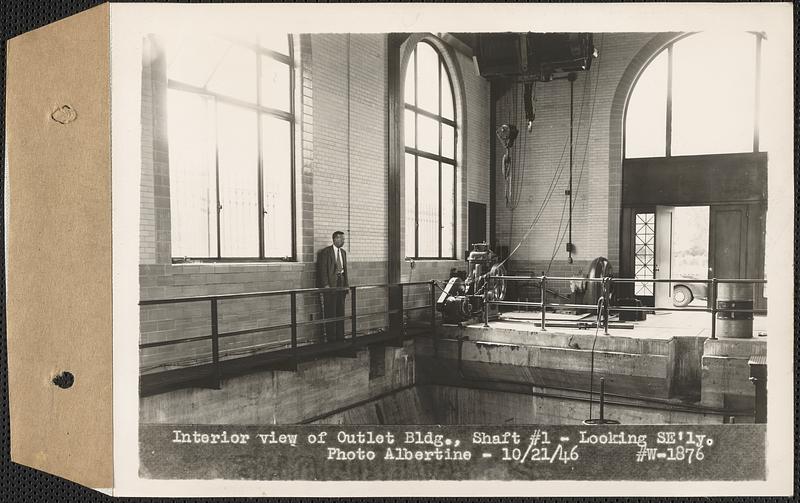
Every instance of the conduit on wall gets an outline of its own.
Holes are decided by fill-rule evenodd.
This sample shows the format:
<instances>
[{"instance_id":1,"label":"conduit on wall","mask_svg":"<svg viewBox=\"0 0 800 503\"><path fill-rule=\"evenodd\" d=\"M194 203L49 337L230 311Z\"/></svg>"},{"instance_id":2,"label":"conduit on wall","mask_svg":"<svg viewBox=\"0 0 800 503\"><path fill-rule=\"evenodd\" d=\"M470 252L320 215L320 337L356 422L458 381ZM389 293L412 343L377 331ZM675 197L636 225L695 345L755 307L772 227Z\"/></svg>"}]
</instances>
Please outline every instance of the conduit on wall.
<instances>
[{"instance_id":1,"label":"conduit on wall","mask_svg":"<svg viewBox=\"0 0 800 503\"><path fill-rule=\"evenodd\" d=\"M349 32L347 36L346 61L347 70L346 85L346 93L347 97L346 101L347 109L347 141L346 145L347 159L347 236L350 240L351 230L351 75L351 35Z\"/></svg>"}]
</instances>

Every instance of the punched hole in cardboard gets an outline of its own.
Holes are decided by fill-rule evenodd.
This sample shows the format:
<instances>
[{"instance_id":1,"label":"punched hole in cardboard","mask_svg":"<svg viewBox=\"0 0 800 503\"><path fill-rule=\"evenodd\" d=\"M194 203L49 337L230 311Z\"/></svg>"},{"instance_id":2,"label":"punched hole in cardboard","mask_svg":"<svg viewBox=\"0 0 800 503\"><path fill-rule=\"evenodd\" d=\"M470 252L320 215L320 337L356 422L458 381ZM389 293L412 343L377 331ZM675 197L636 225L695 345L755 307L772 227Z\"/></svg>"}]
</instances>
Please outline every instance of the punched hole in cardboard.
<instances>
[{"instance_id":1,"label":"punched hole in cardboard","mask_svg":"<svg viewBox=\"0 0 800 503\"><path fill-rule=\"evenodd\" d=\"M75 378L73 374L67 371L64 371L55 376L52 381L55 385L63 389L67 389L71 387L74 383Z\"/></svg>"}]
</instances>

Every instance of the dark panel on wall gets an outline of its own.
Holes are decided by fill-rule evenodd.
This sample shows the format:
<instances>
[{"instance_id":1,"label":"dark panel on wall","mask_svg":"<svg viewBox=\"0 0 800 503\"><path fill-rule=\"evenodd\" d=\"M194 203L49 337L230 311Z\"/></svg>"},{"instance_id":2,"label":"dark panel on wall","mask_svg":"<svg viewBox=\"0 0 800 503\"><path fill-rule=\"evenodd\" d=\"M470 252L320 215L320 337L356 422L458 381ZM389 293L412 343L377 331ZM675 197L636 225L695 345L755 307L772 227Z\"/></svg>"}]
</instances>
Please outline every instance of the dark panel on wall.
<instances>
[{"instance_id":1,"label":"dark panel on wall","mask_svg":"<svg viewBox=\"0 0 800 503\"><path fill-rule=\"evenodd\" d=\"M729 154L660 158L626 159L623 163L623 205L628 207L660 204L675 205L693 205L766 200L767 194L767 153L755 153L753 154Z\"/></svg>"},{"instance_id":2,"label":"dark panel on wall","mask_svg":"<svg viewBox=\"0 0 800 503\"><path fill-rule=\"evenodd\" d=\"M468 204L468 250L470 250L472 244L486 241L486 214L487 208L485 204L470 201Z\"/></svg>"}]
</instances>

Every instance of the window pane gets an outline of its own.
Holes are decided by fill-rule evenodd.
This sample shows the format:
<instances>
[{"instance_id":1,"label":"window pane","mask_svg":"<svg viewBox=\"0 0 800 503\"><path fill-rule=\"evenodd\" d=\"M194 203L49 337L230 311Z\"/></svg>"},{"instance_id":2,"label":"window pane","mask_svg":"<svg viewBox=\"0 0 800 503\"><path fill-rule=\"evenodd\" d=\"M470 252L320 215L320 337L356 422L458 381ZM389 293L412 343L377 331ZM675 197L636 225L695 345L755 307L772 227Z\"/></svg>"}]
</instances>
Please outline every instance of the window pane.
<instances>
[{"instance_id":1,"label":"window pane","mask_svg":"<svg viewBox=\"0 0 800 503\"><path fill-rule=\"evenodd\" d=\"M453 159L455 158L455 132L454 128L446 124L442 123L442 150L441 155L446 158Z\"/></svg>"},{"instance_id":2,"label":"window pane","mask_svg":"<svg viewBox=\"0 0 800 503\"><path fill-rule=\"evenodd\" d=\"M754 109L755 36L747 33L701 33L686 38L674 44L673 88L673 112L672 155L705 154L752 151Z\"/></svg>"},{"instance_id":3,"label":"window pane","mask_svg":"<svg viewBox=\"0 0 800 503\"><path fill-rule=\"evenodd\" d=\"M645 69L636 84L629 102L626 116L625 139L625 156L629 158L650 157L662 157L666 155L666 116L668 68L668 51L664 50L661 54L654 59Z\"/></svg>"},{"instance_id":4,"label":"window pane","mask_svg":"<svg viewBox=\"0 0 800 503\"><path fill-rule=\"evenodd\" d=\"M415 58L416 50L410 57L408 61L406 72L404 91L404 100L406 104L414 105L416 97L415 96Z\"/></svg>"},{"instance_id":5,"label":"window pane","mask_svg":"<svg viewBox=\"0 0 800 503\"><path fill-rule=\"evenodd\" d=\"M213 100L205 96L173 90L168 90L168 124L172 257L216 258L217 252L216 218L215 142Z\"/></svg>"},{"instance_id":6,"label":"window pane","mask_svg":"<svg viewBox=\"0 0 800 503\"><path fill-rule=\"evenodd\" d=\"M418 149L424 151L435 154L439 154L439 122L433 119L418 114L417 118L418 130L418 134L417 138L418 142Z\"/></svg>"},{"instance_id":7,"label":"window pane","mask_svg":"<svg viewBox=\"0 0 800 503\"><path fill-rule=\"evenodd\" d=\"M236 45L232 45L220 64L214 71L207 87L210 91L252 103L256 103L256 54L250 49Z\"/></svg>"},{"instance_id":8,"label":"window pane","mask_svg":"<svg viewBox=\"0 0 800 503\"><path fill-rule=\"evenodd\" d=\"M655 238L654 226L655 226L655 213L641 213L636 215L635 220L635 226L634 277L636 279L651 279L655 277L655 258L654 254ZM635 295L640 296L653 296L654 287L654 283L635 282Z\"/></svg>"},{"instance_id":9,"label":"window pane","mask_svg":"<svg viewBox=\"0 0 800 503\"><path fill-rule=\"evenodd\" d=\"M455 182L454 177L455 170L454 166L442 163L441 167L442 171L442 249L442 257L455 257L455 252L454 248L455 214L454 208L455 200L454 186Z\"/></svg>"},{"instance_id":10,"label":"window pane","mask_svg":"<svg viewBox=\"0 0 800 503\"><path fill-rule=\"evenodd\" d=\"M415 156L409 154L405 154L405 191L404 195L405 215L405 253L406 257L415 257L415 232L416 228L415 213L415 203L416 199L415 190Z\"/></svg>"},{"instance_id":11,"label":"window pane","mask_svg":"<svg viewBox=\"0 0 800 503\"><path fill-rule=\"evenodd\" d=\"M404 120L405 140L405 146L415 148L415 114L409 110L405 110Z\"/></svg>"},{"instance_id":12,"label":"window pane","mask_svg":"<svg viewBox=\"0 0 800 503\"><path fill-rule=\"evenodd\" d=\"M418 157L419 166L418 171L419 180L418 185L418 219L419 257L439 257L439 173L438 162Z\"/></svg>"},{"instance_id":13,"label":"window pane","mask_svg":"<svg viewBox=\"0 0 800 503\"><path fill-rule=\"evenodd\" d=\"M219 64L231 45L231 43L216 37L187 37L180 39L168 39L166 48L168 65L167 70L168 78L198 87L204 87L214 70Z\"/></svg>"},{"instance_id":14,"label":"window pane","mask_svg":"<svg viewBox=\"0 0 800 503\"><path fill-rule=\"evenodd\" d=\"M417 106L423 109L434 113L439 114L439 57L437 52L428 43L419 43L417 46L418 98Z\"/></svg>"},{"instance_id":15,"label":"window pane","mask_svg":"<svg viewBox=\"0 0 800 503\"><path fill-rule=\"evenodd\" d=\"M441 115L448 119L454 120L453 101L453 97L450 85L450 80L443 65L441 68L442 75L441 84L441 95L442 99L441 110L442 108Z\"/></svg>"},{"instance_id":16,"label":"window pane","mask_svg":"<svg viewBox=\"0 0 800 503\"><path fill-rule=\"evenodd\" d=\"M259 42L261 47L289 56L289 41L288 34L274 31L264 32L259 34Z\"/></svg>"},{"instance_id":17,"label":"window pane","mask_svg":"<svg viewBox=\"0 0 800 503\"><path fill-rule=\"evenodd\" d=\"M264 106L289 112L290 110L290 70L289 65L265 56L261 56L261 102Z\"/></svg>"},{"instance_id":18,"label":"window pane","mask_svg":"<svg viewBox=\"0 0 800 503\"><path fill-rule=\"evenodd\" d=\"M263 188L264 206L264 248L266 257L292 257L292 212L291 153L290 122L266 115L262 115Z\"/></svg>"},{"instance_id":19,"label":"window pane","mask_svg":"<svg viewBox=\"0 0 800 503\"><path fill-rule=\"evenodd\" d=\"M255 111L219 103L217 108L218 120L218 143L220 198L221 205L220 220L222 257L258 257L258 212L257 189L258 184L257 171L258 154L257 147L257 117Z\"/></svg>"}]
</instances>

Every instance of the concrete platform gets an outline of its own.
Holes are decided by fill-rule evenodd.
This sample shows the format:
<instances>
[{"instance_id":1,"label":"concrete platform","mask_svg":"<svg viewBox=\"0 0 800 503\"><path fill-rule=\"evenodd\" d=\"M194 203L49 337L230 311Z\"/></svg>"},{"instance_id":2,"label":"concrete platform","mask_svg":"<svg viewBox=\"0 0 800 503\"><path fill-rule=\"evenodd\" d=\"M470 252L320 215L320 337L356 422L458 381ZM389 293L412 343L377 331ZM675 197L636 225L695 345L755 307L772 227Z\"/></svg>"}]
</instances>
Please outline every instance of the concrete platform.
<instances>
[{"instance_id":1,"label":"concrete platform","mask_svg":"<svg viewBox=\"0 0 800 503\"><path fill-rule=\"evenodd\" d=\"M669 312L648 313L646 320L634 322L619 322L616 316L610 317L610 323L633 327L626 329L609 328L609 335L650 339L667 339L677 336L689 336L711 338L711 314L703 312L675 311ZM535 332L541 331L540 323L541 317L541 311L502 312L499 319L490 322L490 327L501 328L510 328ZM547 312L546 317L546 325L551 322L557 325L561 322L593 322L597 319L594 314L580 315ZM767 316L755 316L753 322L753 338L763 338L767 333ZM590 332L594 334L595 329L570 328L559 326L553 326L546 331L570 334L584 334ZM483 323L477 323L468 325L482 327Z\"/></svg>"}]
</instances>

